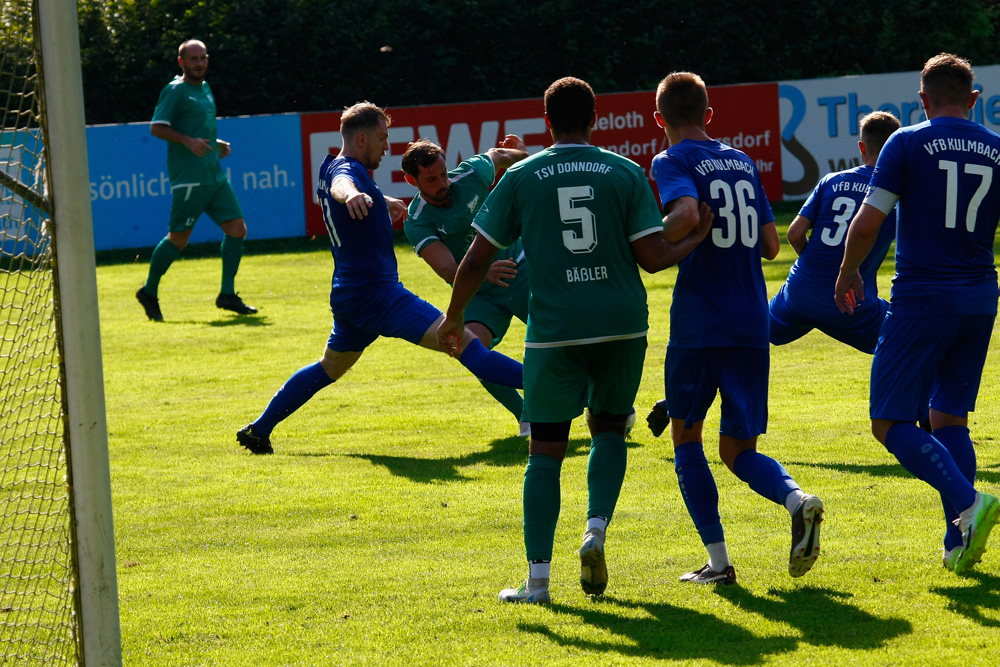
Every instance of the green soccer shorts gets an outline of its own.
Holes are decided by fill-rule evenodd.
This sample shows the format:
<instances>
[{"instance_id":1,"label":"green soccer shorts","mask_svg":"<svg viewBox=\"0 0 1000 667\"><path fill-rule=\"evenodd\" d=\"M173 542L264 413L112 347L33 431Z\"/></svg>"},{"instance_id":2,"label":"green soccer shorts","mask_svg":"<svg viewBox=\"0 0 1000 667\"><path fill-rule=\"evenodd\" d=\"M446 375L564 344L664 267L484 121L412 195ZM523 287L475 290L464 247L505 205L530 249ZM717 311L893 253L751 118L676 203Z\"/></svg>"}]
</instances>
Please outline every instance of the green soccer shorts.
<instances>
[{"instance_id":1,"label":"green soccer shorts","mask_svg":"<svg viewBox=\"0 0 1000 667\"><path fill-rule=\"evenodd\" d=\"M172 187L172 203L168 230L172 232L183 232L192 229L202 213L206 214L218 225L233 219L243 218L243 214L233 188L227 178L213 184L195 183L182 183Z\"/></svg>"},{"instance_id":2,"label":"green soccer shorts","mask_svg":"<svg viewBox=\"0 0 1000 667\"><path fill-rule=\"evenodd\" d=\"M491 284L485 284L486 288L475 294L465 310L464 317L465 323L478 322L489 328L493 336L491 348L497 345L504 337L509 327L512 317L516 317L523 322L527 322L529 296L530 292L528 278L519 274L507 288Z\"/></svg>"},{"instance_id":3,"label":"green soccer shorts","mask_svg":"<svg viewBox=\"0 0 1000 667\"><path fill-rule=\"evenodd\" d=\"M589 344L545 348L529 347L524 350L524 419L529 422L556 423L570 421L582 413L582 406L586 406L594 413L625 415L632 409L641 380L647 343L646 335L635 338Z\"/></svg>"}]
</instances>

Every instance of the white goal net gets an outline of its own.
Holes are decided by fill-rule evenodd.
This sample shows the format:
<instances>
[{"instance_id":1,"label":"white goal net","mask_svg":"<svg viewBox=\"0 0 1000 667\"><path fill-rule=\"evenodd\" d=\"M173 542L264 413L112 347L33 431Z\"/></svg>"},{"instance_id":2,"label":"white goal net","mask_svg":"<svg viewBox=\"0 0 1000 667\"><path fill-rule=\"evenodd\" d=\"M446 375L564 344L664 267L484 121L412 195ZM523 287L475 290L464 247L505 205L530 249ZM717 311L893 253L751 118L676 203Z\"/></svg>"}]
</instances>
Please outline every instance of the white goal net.
<instances>
[{"instance_id":1,"label":"white goal net","mask_svg":"<svg viewBox=\"0 0 1000 667\"><path fill-rule=\"evenodd\" d=\"M100 554L96 583L90 552L91 508L78 512L75 503L90 502L95 493L71 466L72 458L89 458L93 448L86 437L74 442L74 402L67 393L81 382L66 375L76 367L71 358L80 344L63 342L79 324L67 324L66 314L81 309L61 307L71 290L79 289L78 260L66 258L71 275L66 275L55 249L62 240L68 253L87 250L72 247L72 233L63 238L62 228L92 235L89 210L81 216L71 200L57 196L68 191L51 165L69 156L63 145L53 151L57 133L78 124L82 134L82 95L78 122L65 119L63 92L46 82L47 66L51 63L59 85L67 87L69 99L78 96L61 78L74 67L63 64L75 58L75 84L79 86L79 52L74 3L45 0L4 0L0 5L0 97L4 100L0 130L0 364L3 370L0 380L0 665L45 665L114 664L120 662L116 599L112 610L94 612L91 588L111 585L111 598L116 597L112 536L110 554ZM98 474L97 510L111 516L102 388L98 389L100 417L82 416L104 432L96 438L98 451L103 445L103 475ZM50 31L68 23L67 7L72 8L72 42L64 35L53 39ZM93 285L93 241L82 261ZM112 531L106 526L95 541L106 546ZM54 27L43 37L39 14ZM95 617L91 636L111 639L87 640L90 616ZM51 54L53 42L69 53ZM49 107L64 117L49 119Z\"/></svg>"}]
</instances>

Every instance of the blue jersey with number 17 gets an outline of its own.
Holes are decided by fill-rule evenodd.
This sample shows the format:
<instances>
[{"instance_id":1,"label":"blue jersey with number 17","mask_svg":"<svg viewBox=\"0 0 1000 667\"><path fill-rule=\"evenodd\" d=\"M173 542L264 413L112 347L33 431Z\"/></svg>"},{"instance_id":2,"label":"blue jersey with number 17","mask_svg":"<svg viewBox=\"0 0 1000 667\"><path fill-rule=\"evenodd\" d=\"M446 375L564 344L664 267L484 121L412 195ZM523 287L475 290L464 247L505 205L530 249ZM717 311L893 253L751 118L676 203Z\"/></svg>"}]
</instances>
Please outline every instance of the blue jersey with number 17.
<instances>
[{"instance_id":1,"label":"blue jersey with number 17","mask_svg":"<svg viewBox=\"0 0 1000 667\"><path fill-rule=\"evenodd\" d=\"M997 312L997 273L994 267L993 245L1000 213L1000 136L979 124L962 118L939 117L897 131L889 138L879 157L870 185L899 196L896 249L896 275L893 281L892 302L894 311L921 312L930 309L937 314L989 315Z\"/></svg>"},{"instance_id":2,"label":"blue jersey with number 17","mask_svg":"<svg viewBox=\"0 0 1000 667\"><path fill-rule=\"evenodd\" d=\"M329 236L335 264L331 293L331 304L335 309L350 300L364 300L364 294L399 282L394 250L392 224L384 197L365 166L357 160L341 156L335 157L327 155L320 169L317 194ZM345 205L335 200L328 190L337 177L348 177L358 190L368 195L373 200L368 215L360 219L352 219Z\"/></svg>"},{"instance_id":3,"label":"blue jersey with number 17","mask_svg":"<svg viewBox=\"0 0 1000 667\"><path fill-rule=\"evenodd\" d=\"M671 309L669 346L684 348L724 347L728 346L769 348L769 321L766 288L762 270L761 227L775 220L755 165L745 153L714 140L698 141L687 139L654 157L652 169L664 207L680 197L687 196L709 203L715 216L710 234L680 263Z\"/></svg>"}]
</instances>

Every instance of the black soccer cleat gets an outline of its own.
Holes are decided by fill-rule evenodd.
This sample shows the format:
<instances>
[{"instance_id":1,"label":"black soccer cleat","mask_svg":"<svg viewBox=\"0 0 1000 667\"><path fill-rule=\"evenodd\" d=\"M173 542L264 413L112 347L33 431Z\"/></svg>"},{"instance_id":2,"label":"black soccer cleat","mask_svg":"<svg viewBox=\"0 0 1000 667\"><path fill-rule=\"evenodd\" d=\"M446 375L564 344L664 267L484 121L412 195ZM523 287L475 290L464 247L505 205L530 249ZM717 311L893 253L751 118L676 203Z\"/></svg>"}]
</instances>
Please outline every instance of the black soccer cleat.
<instances>
[{"instance_id":1,"label":"black soccer cleat","mask_svg":"<svg viewBox=\"0 0 1000 667\"><path fill-rule=\"evenodd\" d=\"M155 321L163 321L163 317L158 302L158 298L149 295L145 292L144 287L140 287L136 293L136 297L144 309L145 313L150 320Z\"/></svg>"},{"instance_id":2,"label":"black soccer cleat","mask_svg":"<svg viewBox=\"0 0 1000 667\"><path fill-rule=\"evenodd\" d=\"M720 572L712 571L707 563L706 565L699 569L682 575L679 580L683 582L687 582L699 584L712 584L731 585L736 582L736 577L735 568L731 565L727 566Z\"/></svg>"},{"instance_id":3,"label":"black soccer cleat","mask_svg":"<svg viewBox=\"0 0 1000 667\"><path fill-rule=\"evenodd\" d=\"M655 437L659 437L670 423L670 419L668 411L667 404L665 399L661 399L656 402L646 418L650 430Z\"/></svg>"},{"instance_id":4,"label":"black soccer cleat","mask_svg":"<svg viewBox=\"0 0 1000 667\"><path fill-rule=\"evenodd\" d=\"M245 304L238 294L222 294L220 293L217 298L215 304L218 308L234 312L243 315L255 314L259 311L255 307Z\"/></svg>"},{"instance_id":5,"label":"black soccer cleat","mask_svg":"<svg viewBox=\"0 0 1000 667\"><path fill-rule=\"evenodd\" d=\"M252 424L250 424L237 431L236 437L239 444L254 454L273 454L273 449L270 442L269 437L256 435L253 431Z\"/></svg>"}]
</instances>

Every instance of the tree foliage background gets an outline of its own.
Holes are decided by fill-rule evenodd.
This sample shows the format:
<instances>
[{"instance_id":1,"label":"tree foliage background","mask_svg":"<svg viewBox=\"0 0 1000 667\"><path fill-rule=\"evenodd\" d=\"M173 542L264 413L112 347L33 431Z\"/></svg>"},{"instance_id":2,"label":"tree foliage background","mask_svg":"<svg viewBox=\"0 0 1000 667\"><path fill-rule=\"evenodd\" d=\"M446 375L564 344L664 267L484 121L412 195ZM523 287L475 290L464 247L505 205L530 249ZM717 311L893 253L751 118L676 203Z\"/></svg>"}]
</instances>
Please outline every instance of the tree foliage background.
<instances>
[{"instance_id":1,"label":"tree foliage background","mask_svg":"<svg viewBox=\"0 0 1000 667\"><path fill-rule=\"evenodd\" d=\"M93 124L149 120L161 88L177 73L176 48L187 37L206 42L211 58L209 77L221 116L337 110L362 99L393 106L536 97L556 78L570 74L588 80L598 93L651 89L670 70L698 71L710 85L917 70L928 57L945 50L968 57L974 66L1000 63L1000 0L885 0L879 3L844 0L757 1L636 0L618 6L581 0L477 0L434 2L402 0L78 0L87 122Z\"/></svg>"}]
</instances>

